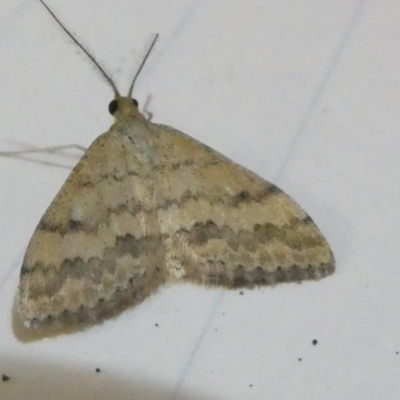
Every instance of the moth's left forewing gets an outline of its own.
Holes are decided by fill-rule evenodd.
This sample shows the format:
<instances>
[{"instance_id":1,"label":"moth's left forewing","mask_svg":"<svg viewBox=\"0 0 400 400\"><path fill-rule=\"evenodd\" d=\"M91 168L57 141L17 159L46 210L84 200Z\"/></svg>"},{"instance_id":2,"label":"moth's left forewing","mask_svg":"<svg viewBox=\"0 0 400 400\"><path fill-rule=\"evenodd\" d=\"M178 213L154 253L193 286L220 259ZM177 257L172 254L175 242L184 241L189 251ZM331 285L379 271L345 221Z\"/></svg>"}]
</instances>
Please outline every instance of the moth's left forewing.
<instances>
[{"instance_id":1,"label":"moth's left forewing","mask_svg":"<svg viewBox=\"0 0 400 400\"><path fill-rule=\"evenodd\" d=\"M14 333L22 340L30 340L49 335L72 331L117 315L129 306L138 303L163 282L164 250L154 201L151 159L133 143L126 131L145 137L147 133L138 122L128 127L116 128L99 137L88 149L43 216L31 239L21 268L19 288L14 311Z\"/></svg>"},{"instance_id":2,"label":"moth's left forewing","mask_svg":"<svg viewBox=\"0 0 400 400\"><path fill-rule=\"evenodd\" d=\"M171 276L201 283L222 285L232 287L272 284L283 281L300 281L306 279L319 279L334 272L334 259L328 243L312 220L295 201L274 185L186 135L169 127L158 125L159 133L155 142L158 149L157 186L158 216L166 250L166 266Z\"/></svg>"}]
</instances>

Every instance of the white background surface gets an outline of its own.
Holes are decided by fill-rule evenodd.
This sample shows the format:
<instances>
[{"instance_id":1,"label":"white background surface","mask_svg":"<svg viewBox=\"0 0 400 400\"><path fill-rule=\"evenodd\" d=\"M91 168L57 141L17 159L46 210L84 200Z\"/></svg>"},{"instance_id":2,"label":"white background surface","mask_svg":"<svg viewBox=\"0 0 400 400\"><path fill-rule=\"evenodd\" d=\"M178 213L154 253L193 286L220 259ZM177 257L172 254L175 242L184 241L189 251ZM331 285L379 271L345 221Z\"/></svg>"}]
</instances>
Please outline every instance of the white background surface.
<instances>
[{"instance_id":1,"label":"white background surface","mask_svg":"<svg viewBox=\"0 0 400 400\"><path fill-rule=\"evenodd\" d=\"M259 399L400 399L400 324L399 320L400 118L400 5L399 1L333 0L240 1L190 0L185 1L145 0L47 0L59 16L114 71L122 93L151 35L159 31L161 38L137 84L135 96L142 105L150 94L154 121L170 125L202 141L284 189L311 215L332 246L337 262L337 273L323 281L281 285L241 293L186 285L167 287L116 319L77 334L22 345L13 337L10 314L23 255L33 230L77 160L43 155L42 159L65 167L52 166L1 157L0 161L0 372L11 376L11 381L0 384L0 399ZM2 0L0 7L0 149L7 150L75 143L87 146L112 124L107 108L113 94L69 44L37 0Z\"/></svg>"}]
</instances>

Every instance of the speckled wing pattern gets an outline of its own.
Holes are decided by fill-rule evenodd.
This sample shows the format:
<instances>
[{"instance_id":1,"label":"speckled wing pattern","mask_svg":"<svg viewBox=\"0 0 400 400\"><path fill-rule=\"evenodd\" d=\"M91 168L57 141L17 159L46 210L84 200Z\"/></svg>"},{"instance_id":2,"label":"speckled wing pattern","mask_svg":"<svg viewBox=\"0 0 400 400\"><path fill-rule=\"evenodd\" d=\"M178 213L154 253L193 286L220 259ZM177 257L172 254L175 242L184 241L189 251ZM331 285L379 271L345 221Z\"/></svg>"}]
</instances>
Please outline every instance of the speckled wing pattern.
<instances>
[{"instance_id":1,"label":"speckled wing pattern","mask_svg":"<svg viewBox=\"0 0 400 400\"><path fill-rule=\"evenodd\" d=\"M170 127L154 124L141 118L130 118L116 123L93 143L79 162L42 218L30 242L22 265L14 318L14 331L68 331L115 316L128 307L141 301L164 282L178 279L208 285L221 285L231 288L322 278L334 272L334 259L328 244L309 216L288 196L276 187L206 146Z\"/></svg>"},{"instance_id":2,"label":"speckled wing pattern","mask_svg":"<svg viewBox=\"0 0 400 400\"><path fill-rule=\"evenodd\" d=\"M170 275L207 285L221 285L231 288L270 284L288 281L300 281L306 279L319 279L334 272L334 259L328 244L310 217L287 195L277 187L228 159L209 147L170 127L159 125L158 147L159 151L155 170L157 175L157 210L166 253L166 268Z\"/></svg>"}]
</instances>

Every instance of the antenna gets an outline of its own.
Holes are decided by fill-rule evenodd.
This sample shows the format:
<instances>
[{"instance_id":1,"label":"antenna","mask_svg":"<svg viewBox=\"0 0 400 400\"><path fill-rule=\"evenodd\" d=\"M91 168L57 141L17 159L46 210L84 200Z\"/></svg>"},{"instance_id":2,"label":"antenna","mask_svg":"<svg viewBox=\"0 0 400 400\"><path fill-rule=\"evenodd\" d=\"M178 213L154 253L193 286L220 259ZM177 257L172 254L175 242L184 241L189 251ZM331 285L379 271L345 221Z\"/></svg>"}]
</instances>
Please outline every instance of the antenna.
<instances>
[{"instance_id":1,"label":"antenna","mask_svg":"<svg viewBox=\"0 0 400 400\"><path fill-rule=\"evenodd\" d=\"M84 46L61 21L43 0L39 0L49 13L59 26L73 43L82 51L84 55L100 74L102 77L112 88L116 97L121 97L118 91L115 83L113 79L107 73L105 68L102 62L97 60L93 54L86 48Z\"/></svg>"},{"instance_id":2,"label":"antenna","mask_svg":"<svg viewBox=\"0 0 400 400\"><path fill-rule=\"evenodd\" d=\"M144 65L148 58L159 36L159 34L157 33L151 43L136 73L133 78L132 82L129 88L127 96L129 97L133 97L132 96L134 85L138 76L142 70L144 66Z\"/></svg>"},{"instance_id":3,"label":"antenna","mask_svg":"<svg viewBox=\"0 0 400 400\"><path fill-rule=\"evenodd\" d=\"M82 41L77 38L66 26L57 16L43 0L39 0L51 16L62 30L72 42L75 45L82 51L84 55L100 74L103 79L110 85L113 90L116 97L122 97L119 93L115 83L113 79L108 72L102 61L98 61L91 51L89 51L87 47L83 45ZM157 33L151 43L139 67L132 80L128 93L128 97L132 97L133 88L135 83L138 76L142 70L160 34Z\"/></svg>"}]
</instances>

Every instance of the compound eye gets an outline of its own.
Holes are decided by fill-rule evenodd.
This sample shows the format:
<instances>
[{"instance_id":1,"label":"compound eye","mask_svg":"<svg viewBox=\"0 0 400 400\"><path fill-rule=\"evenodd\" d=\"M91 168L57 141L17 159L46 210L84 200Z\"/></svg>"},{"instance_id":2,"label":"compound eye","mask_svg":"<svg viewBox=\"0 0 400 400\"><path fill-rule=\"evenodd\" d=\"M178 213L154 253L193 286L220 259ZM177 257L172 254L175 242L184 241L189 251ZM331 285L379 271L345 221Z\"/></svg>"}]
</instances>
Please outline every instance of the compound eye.
<instances>
[{"instance_id":1,"label":"compound eye","mask_svg":"<svg viewBox=\"0 0 400 400\"><path fill-rule=\"evenodd\" d=\"M118 102L116 100L112 100L109 104L108 108L111 115L115 115L113 114L117 111L118 107Z\"/></svg>"},{"instance_id":2,"label":"compound eye","mask_svg":"<svg viewBox=\"0 0 400 400\"><path fill-rule=\"evenodd\" d=\"M132 97L132 102L137 108L139 105L139 104L137 100L133 98Z\"/></svg>"}]
</instances>

